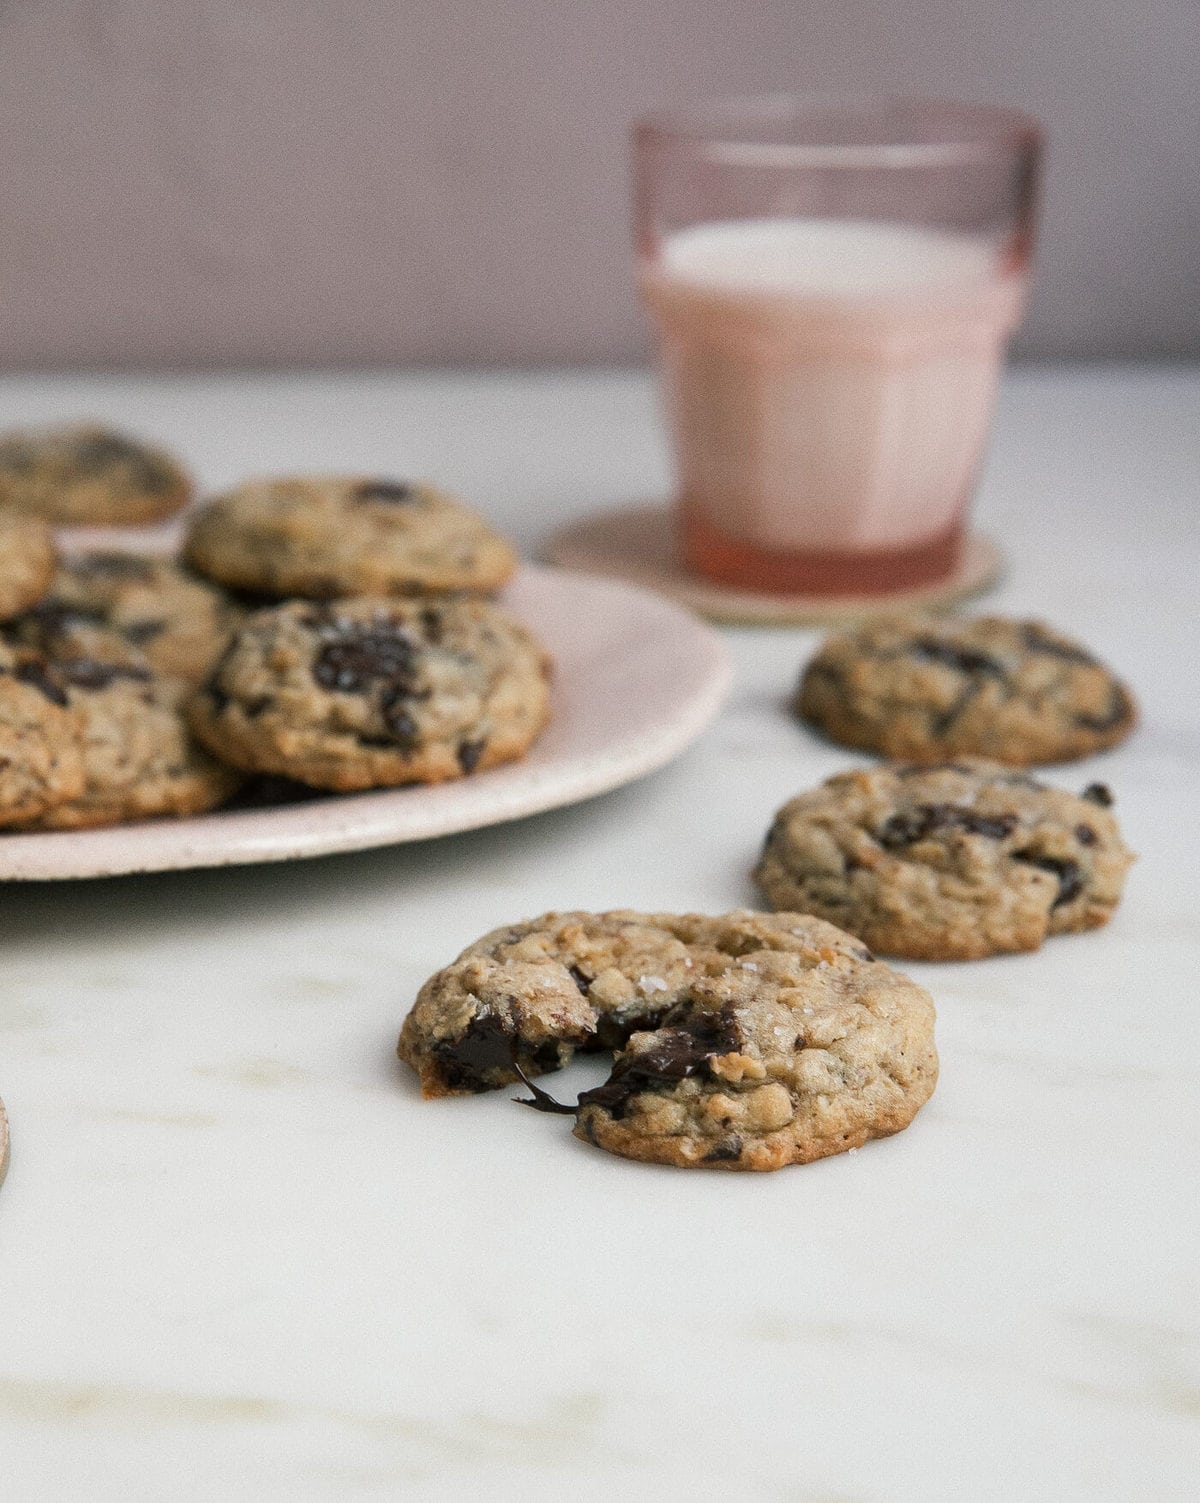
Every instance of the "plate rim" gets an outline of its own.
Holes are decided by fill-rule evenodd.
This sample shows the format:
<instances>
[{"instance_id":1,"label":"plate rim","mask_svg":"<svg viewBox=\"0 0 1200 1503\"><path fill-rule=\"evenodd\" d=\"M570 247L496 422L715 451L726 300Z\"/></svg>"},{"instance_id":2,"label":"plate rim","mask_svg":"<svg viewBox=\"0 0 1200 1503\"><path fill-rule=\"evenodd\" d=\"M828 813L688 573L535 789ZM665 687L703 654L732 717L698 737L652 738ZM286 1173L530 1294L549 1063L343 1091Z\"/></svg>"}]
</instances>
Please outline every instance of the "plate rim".
<instances>
[{"instance_id":1,"label":"plate rim","mask_svg":"<svg viewBox=\"0 0 1200 1503\"><path fill-rule=\"evenodd\" d=\"M653 773L682 753L716 719L733 683L733 661L728 647L717 632L687 609L657 593L629 583L524 561L511 584L531 583L633 598L686 628L694 640L700 683L663 727L636 733L544 768L523 759L488 771L476 779L427 787L379 789L274 808L214 812L178 819L151 820L82 831L0 833L0 882L79 881L131 875L280 863L436 839L507 823L590 800ZM386 827L392 801L413 794L439 794L429 817L398 831ZM225 846L194 841L231 817L243 821ZM311 823L311 813L336 808L360 813L346 823ZM470 797L456 807L454 795L469 791ZM477 799L480 788L492 794L491 802ZM545 642L553 657L556 644Z\"/></svg>"}]
</instances>

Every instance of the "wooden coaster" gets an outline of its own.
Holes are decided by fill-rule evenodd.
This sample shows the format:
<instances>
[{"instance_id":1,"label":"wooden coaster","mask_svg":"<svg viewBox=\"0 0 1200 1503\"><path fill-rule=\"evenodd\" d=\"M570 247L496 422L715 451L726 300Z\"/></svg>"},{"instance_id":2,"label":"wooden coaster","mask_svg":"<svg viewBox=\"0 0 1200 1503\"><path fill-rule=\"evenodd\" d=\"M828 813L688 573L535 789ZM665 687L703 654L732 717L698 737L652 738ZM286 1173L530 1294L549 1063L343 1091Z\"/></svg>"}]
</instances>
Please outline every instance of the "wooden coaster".
<instances>
[{"instance_id":1,"label":"wooden coaster","mask_svg":"<svg viewBox=\"0 0 1200 1503\"><path fill-rule=\"evenodd\" d=\"M666 507L648 505L605 512L574 523L556 533L542 550L546 560L569 569L621 579L662 593L712 620L727 624L807 626L835 624L920 609L937 610L985 590L996 581L1004 566L1003 553L993 541L976 533L968 535L959 567L950 578L935 584L886 595L854 596L781 595L739 589L705 580L686 571L677 555L671 513Z\"/></svg>"},{"instance_id":2,"label":"wooden coaster","mask_svg":"<svg viewBox=\"0 0 1200 1503\"><path fill-rule=\"evenodd\" d=\"M0 1100L0 1185L2 1185L8 1168L10 1139L8 1120L5 1108L2 1100Z\"/></svg>"}]
</instances>

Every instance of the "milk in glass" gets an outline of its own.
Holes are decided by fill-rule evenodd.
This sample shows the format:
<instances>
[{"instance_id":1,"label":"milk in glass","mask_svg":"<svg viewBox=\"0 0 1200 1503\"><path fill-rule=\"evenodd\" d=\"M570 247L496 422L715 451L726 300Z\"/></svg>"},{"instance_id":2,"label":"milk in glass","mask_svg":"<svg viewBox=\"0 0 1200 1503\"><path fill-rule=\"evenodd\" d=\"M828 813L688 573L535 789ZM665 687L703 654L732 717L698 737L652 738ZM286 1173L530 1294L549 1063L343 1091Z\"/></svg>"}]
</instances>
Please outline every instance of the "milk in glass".
<instances>
[{"instance_id":1,"label":"milk in glass","mask_svg":"<svg viewBox=\"0 0 1200 1503\"><path fill-rule=\"evenodd\" d=\"M942 577L953 568L983 447L1005 342L1023 312L1027 278L989 237L865 220L760 218L702 224L671 234L641 270L641 290L659 329L666 398L677 457L685 554L694 565L715 577L753 577L769 588L896 588Z\"/></svg>"}]
</instances>

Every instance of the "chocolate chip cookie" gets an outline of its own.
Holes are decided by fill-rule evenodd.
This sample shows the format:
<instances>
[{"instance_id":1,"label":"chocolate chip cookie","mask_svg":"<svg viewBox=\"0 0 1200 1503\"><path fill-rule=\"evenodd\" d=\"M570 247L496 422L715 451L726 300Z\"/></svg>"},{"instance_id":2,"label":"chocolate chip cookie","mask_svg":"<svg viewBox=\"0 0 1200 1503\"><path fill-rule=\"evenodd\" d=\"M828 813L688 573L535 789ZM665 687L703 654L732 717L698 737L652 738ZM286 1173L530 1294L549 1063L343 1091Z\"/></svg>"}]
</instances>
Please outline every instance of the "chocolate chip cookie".
<instances>
[{"instance_id":1,"label":"chocolate chip cookie","mask_svg":"<svg viewBox=\"0 0 1200 1503\"><path fill-rule=\"evenodd\" d=\"M188 709L196 734L219 757L247 770L279 774L308 784L343 791L458 778L522 756L549 718L548 659L527 629L490 603L469 600L416 602L358 598L334 603L292 602L252 614L243 624Z\"/></svg>"},{"instance_id":2,"label":"chocolate chip cookie","mask_svg":"<svg viewBox=\"0 0 1200 1503\"><path fill-rule=\"evenodd\" d=\"M837 742L909 760L929 762L976 754L1018 766L1078 759L1121 742L1135 725L1136 712L1131 693L1081 645L1040 622L991 617L967 618L891 618L827 640L805 670L796 703L799 715Z\"/></svg>"},{"instance_id":3,"label":"chocolate chip cookie","mask_svg":"<svg viewBox=\"0 0 1200 1503\"><path fill-rule=\"evenodd\" d=\"M176 513L191 497L191 480L178 463L162 450L98 425L73 425L15 432L0 436L0 501L59 523L86 525L134 524L158 520Z\"/></svg>"},{"instance_id":4,"label":"chocolate chip cookie","mask_svg":"<svg viewBox=\"0 0 1200 1503\"><path fill-rule=\"evenodd\" d=\"M201 682L228 641L234 626L245 614L223 591L168 559L117 551L98 551L75 556L61 565L44 599L9 628L12 635L54 657L87 655L103 660L124 661L130 646L139 650L155 673Z\"/></svg>"},{"instance_id":5,"label":"chocolate chip cookie","mask_svg":"<svg viewBox=\"0 0 1200 1503\"><path fill-rule=\"evenodd\" d=\"M54 804L37 822L44 829L79 829L148 818L192 815L220 806L241 783L241 774L213 759L193 741L180 708L187 687L181 681L158 677L132 654L124 664L81 657L58 660L51 666L82 726L84 783L79 795Z\"/></svg>"},{"instance_id":6,"label":"chocolate chip cookie","mask_svg":"<svg viewBox=\"0 0 1200 1503\"><path fill-rule=\"evenodd\" d=\"M512 548L472 511L433 486L383 478L330 476L253 480L212 501L197 514L184 547L187 559L196 569L230 588L267 595L328 599L355 595L402 596L454 592L491 593L507 581L516 565Z\"/></svg>"},{"instance_id":7,"label":"chocolate chip cookie","mask_svg":"<svg viewBox=\"0 0 1200 1503\"><path fill-rule=\"evenodd\" d=\"M1115 909L1132 856L1123 843L1111 810L1112 796L1102 784L1092 784L1078 797L996 763L968 759L930 767L898 764L842 774L789 802L778 812L754 875L774 908L810 912L840 925L886 955L933 960L968 959L1038 948L1046 936L1105 925Z\"/></svg>"},{"instance_id":8,"label":"chocolate chip cookie","mask_svg":"<svg viewBox=\"0 0 1200 1503\"><path fill-rule=\"evenodd\" d=\"M810 915L737 912L719 917L620 912L550 914L488 934L424 984L400 1034L398 1054L419 1073L425 1097L474 1093L554 1070L578 1051L616 1049L609 1081L564 1107L536 1087L533 1104L575 1115L577 1137L625 1157L678 1166L766 1170L838 1153L905 1128L932 1092L937 1078L933 1004L925 990L874 958L857 939Z\"/></svg>"},{"instance_id":9,"label":"chocolate chip cookie","mask_svg":"<svg viewBox=\"0 0 1200 1503\"><path fill-rule=\"evenodd\" d=\"M56 552L50 527L43 519L21 513L10 507L0 506L0 621L5 621L32 606L46 594L54 574L56 565Z\"/></svg>"},{"instance_id":10,"label":"chocolate chip cookie","mask_svg":"<svg viewBox=\"0 0 1200 1503\"><path fill-rule=\"evenodd\" d=\"M8 1170L10 1146L10 1135L7 1114L2 1100L0 1100L0 1185L2 1185Z\"/></svg>"},{"instance_id":11,"label":"chocolate chip cookie","mask_svg":"<svg viewBox=\"0 0 1200 1503\"><path fill-rule=\"evenodd\" d=\"M14 649L0 641L0 829L29 825L54 807L81 793L84 781L80 727L76 713L69 706L65 688L53 669L41 656L28 650Z\"/></svg>"}]
</instances>

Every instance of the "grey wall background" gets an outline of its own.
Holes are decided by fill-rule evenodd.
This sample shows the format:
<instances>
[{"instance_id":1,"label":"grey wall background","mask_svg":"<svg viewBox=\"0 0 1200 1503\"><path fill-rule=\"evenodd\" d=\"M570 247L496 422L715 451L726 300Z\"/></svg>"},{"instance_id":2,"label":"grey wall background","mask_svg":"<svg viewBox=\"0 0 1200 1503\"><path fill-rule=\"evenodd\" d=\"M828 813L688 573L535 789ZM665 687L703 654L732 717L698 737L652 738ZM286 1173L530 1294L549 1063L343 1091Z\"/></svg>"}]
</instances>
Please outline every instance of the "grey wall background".
<instances>
[{"instance_id":1,"label":"grey wall background","mask_svg":"<svg viewBox=\"0 0 1200 1503\"><path fill-rule=\"evenodd\" d=\"M1043 117L1052 137L1035 303L1020 348L1038 356L1200 355L1200 5L1197 0L555 0L9 0L0 10L0 364L4 367L629 361L645 352L644 333L630 284L625 131L640 109L687 95L800 88L874 88L1014 103Z\"/></svg>"}]
</instances>

